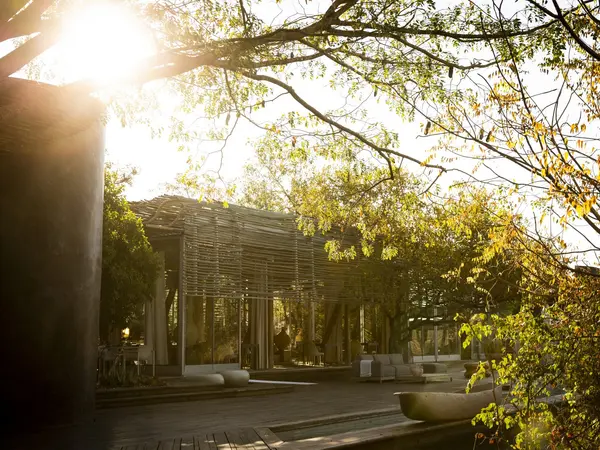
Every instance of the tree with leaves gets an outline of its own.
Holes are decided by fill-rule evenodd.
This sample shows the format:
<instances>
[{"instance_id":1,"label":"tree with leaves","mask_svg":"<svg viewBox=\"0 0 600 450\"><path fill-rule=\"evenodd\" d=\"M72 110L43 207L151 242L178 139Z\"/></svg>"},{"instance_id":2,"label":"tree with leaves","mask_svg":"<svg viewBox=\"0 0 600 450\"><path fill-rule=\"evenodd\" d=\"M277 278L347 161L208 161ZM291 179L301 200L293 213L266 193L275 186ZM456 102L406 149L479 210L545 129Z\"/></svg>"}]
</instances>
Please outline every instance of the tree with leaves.
<instances>
[{"instance_id":1,"label":"tree with leaves","mask_svg":"<svg viewBox=\"0 0 600 450\"><path fill-rule=\"evenodd\" d=\"M333 260L353 260L360 264L363 274L361 284L365 292L378 292L372 300L380 304L390 323L390 348L400 351L410 339L412 330L431 323L453 323L456 313L483 312L507 313L518 307L520 293L517 285L520 275L510 251L486 257L492 235L512 221L518 221L503 202L483 191L463 188L450 196L430 195L425 199L421 194L428 186L409 173L398 171L393 182L373 184L382 176L381 170L361 161L350 164L318 164L296 153L292 145L260 148L258 162L246 168L243 191L237 201L251 207L280 206L279 210L298 214L300 228L308 234L327 233L332 236L325 248ZM477 281L470 274L475 267L478 271Z\"/></svg>"},{"instance_id":2,"label":"tree with leaves","mask_svg":"<svg viewBox=\"0 0 600 450\"><path fill-rule=\"evenodd\" d=\"M158 261L145 235L141 221L131 210L123 194L129 176L112 170L108 166L105 171L102 268L100 314L100 339L105 342L119 340L121 330L131 324L132 320L142 317L144 303L153 297L158 268Z\"/></svg>"}]
</instances>

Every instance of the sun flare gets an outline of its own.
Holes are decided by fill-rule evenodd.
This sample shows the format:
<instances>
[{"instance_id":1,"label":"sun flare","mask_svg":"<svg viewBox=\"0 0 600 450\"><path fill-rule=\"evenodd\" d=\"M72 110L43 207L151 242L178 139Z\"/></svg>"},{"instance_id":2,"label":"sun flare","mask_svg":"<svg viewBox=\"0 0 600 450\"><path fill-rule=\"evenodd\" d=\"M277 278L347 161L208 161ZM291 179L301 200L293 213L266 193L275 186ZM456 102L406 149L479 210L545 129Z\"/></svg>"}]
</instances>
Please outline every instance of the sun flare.
<instances>
[{"instance_id":1,"label":"sun flare","mask_svg":"<svg viewBox=\"0 0 600 450\"><path fill-rule=\"evenodd\" d=\"M110 83L132 74L138 69L142 60L156 53L156 49L151 32L134 13L123 5L107 2L94 2L72 13L66 20L59 49L61 70L69 80L91 80L102 83Z\"/></svg>"}]
</instances>

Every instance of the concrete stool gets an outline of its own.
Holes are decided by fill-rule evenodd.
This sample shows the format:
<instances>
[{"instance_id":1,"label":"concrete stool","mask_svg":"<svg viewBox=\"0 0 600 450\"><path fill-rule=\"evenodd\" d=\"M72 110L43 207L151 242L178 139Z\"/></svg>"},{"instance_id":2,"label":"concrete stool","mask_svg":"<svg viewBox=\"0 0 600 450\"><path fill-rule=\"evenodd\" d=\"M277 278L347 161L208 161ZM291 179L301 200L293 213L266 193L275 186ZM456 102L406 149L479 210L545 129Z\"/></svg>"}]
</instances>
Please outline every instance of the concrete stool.
<instances>
[{"instance_id":1,"label":"concrete stool","mask_svg":"<svg viewBox=\"0 0 600 450\"><path fill-rule=\"evenodd\" d=\"M216 373L208 373L204 374L191 375L183 378L187 382L192 382L202 386L211 386L222 387L225 385L225 381L223 375Z\"/></svg>"},{"instance_id":2,"label":"concrete stool","mask_svg":"<svg viewBox=\"0 0 600 450\"><path fill-rule=\"evenodd\" d=\"M247 386L250 378L248 370L238 370L235 369L231 370L226 370L219 373L223 378L225 387L243 387Z\"/></svg>"},{"instance_id":3,"label":"concrete stool","mask_svg":"<svg viewBox=\"0 0 600 450\"><path fill-rule=\"evenodd\" d=\"M437 363L422 363L424 373L447 373L447 367L445 364Z\"/></svg>"}]
</instances>

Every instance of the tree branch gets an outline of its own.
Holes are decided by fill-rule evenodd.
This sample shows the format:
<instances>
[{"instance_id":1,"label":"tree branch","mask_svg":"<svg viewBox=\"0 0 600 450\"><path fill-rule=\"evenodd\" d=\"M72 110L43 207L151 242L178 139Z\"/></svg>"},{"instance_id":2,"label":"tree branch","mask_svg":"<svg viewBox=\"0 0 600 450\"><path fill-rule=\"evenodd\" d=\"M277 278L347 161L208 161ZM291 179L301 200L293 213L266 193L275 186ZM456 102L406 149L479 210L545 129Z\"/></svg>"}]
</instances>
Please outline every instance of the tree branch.
<instances>
[{"instance_id":1,"label":"tree branch","mask_svg":"<svg viewBox=\"0 0 600 450\"><path fill-rule=\"evenodd\" d=\"M10 20L14 15L26 5L29 0L11 0L9 1L4 1L0 3L0 23L6 22Z\"/></svg>"},{"instance_id":2,"label":"tree branch","mask_svg":"<svg viewBox=\"0 0 600 450\"><path fill-rule=\"evenodd\" d=\"M22 11L14 18L0 27L0 42L18 37L35 33L40 31L40 26L42 21L41 16L47 9L55 3L55 0L33 0L26 9Z\"/></svg>"},{"instance_id":3,"label":"tree branch","mask_svg":"<svg viewBox=\"0 0 600 450\"><path fill-rule=\"evenodd\" d=\"M265 81L278 86L286 91L302 106L322 121L331 125L343 132L354 137L364 144L376 151L381 156L387 159L392 155L409 160L425 167L438 169L443 172L447 170L442 166L425 163L418 159L413 157L388 148L382 147L369 140L363 135L349 128L326 116L299 96L295 90L287 84L275 78L265 75L256 74L245 72L241 73L248 78L258 81Z\"/></svg>"},{"instance_id":4,"label":"tree branch","mask_svg":"<svg viewBox=\"0 0 600 450\"><path fill-rule=\"evenodd\" d=\"M0 59L0 79L7 77L17 72L29 63L35 58L53 46L59 40L59 28L54 26L44 27L44 31L38 35L32 38L11 52Z\"/></svg>"}]
</instances>

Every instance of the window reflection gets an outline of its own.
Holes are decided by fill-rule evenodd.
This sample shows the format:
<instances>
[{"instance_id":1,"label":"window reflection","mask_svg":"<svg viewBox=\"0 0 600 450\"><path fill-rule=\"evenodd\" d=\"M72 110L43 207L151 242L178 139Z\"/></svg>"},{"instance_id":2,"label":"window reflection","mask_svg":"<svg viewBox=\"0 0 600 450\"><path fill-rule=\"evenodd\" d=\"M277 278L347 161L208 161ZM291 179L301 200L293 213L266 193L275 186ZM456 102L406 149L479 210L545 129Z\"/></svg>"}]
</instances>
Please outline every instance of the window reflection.
<instances>
[{"instance_id":1,"label":"window reflection","mask_svg":"<svg viewBox=\"0 0 600 450\"><path fill-rule=\"evenodd\" d=\"M456 324L445 324L438 327L438 355L452 355L460 353L458 338L458 330Z\"/></svg>"}]
</instances>

